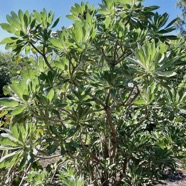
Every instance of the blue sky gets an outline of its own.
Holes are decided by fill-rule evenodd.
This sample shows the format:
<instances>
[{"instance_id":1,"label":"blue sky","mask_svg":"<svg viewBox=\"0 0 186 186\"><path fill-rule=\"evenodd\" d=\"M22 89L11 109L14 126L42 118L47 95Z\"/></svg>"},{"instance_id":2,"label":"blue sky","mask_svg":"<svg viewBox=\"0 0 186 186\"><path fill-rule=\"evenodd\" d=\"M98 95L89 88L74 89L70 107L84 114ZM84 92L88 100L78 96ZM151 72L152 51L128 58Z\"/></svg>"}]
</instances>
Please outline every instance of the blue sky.
<instances>
[{"instance_id":1,"label":"blue sky","mask_svg":"<svg viewBox=\"0 0 186 186\"><path fill-rule=\"evenodd\" d=\"M89 1L89 4L94 4L96 8L99 5L97 4L102 2L102 0L29 0L31 1L25 0L1 0L0 13L0 23L5 22L6 22L6 15L11 13L9 12L13 11L16 12L20 9L24 11L27 10L31 11L34 10L41 11L45 7L48 11L51 10L55 13L56 18L60 16L61 17L59 25L59 29L62 26L70 26L71 22L71 21L66 18L66 15L70 13L70 9L74 4L75 3L85 2ZM177 7L176 9L176 4L177 0L145 0L143 5L156 5L160 6L159 12L162 13L167 12L170 16L170 20L174 19L176 17L181 14L181 12ZM0 41L4 38L9 36L9 34L5 31L0 28ZM0 46L0 50L3 50L4 46Z\"/></svg>"}]
</instances>

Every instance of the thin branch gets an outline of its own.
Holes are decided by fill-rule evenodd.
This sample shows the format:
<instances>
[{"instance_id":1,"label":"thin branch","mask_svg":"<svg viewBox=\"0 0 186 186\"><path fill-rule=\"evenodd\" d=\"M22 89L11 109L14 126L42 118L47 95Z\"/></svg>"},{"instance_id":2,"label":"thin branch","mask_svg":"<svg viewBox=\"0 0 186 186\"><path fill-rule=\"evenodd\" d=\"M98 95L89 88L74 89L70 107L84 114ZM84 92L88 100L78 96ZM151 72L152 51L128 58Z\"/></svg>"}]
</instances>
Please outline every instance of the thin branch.
<instances>
[{"instance_id":1,"label":"thin branch","mask_svg":"<svg viewBox=\"0 0 186 186\"><path fill-rule=\"evenodd\" d=\"M99 99L95 96L90 93L88 95L97 103L103 106L104 109L106 105ZM78 84L72 79L71 79L68 81L76 87L78 87Z\"/></svg>"},{"instance_id":2,"label":"thin branch","mask_svg":"<svg viewBox=\"0 0 186 186\"><path fill-rule=\"evenodd\" d=\"M43 55L43 53L36 47L35 46L32 42L29 42L30 45L41 55Z\"/></svg>"},{"instance_id":3,"label":"thin branch","mask_svg":"<svg viewBox=\"0 0 186 186\"><path fill-rule=\"evenodd\" d=\"M115 157L116 151L116 130L114 126L112 121L112 117L111 115L109 103L110 95L110 90L109 90L106 100L106 104L105 111L106 113L107 121L111 130L111 135L112 151L111 158Z\"/></svg>"},{"instance_id":4,"label":"thin branch","mask_svg":"<svg viewBox=\"0 0 186 186\"><path fill-rule=\"evenodd\" d=\"M58 163L56 167L52 177L51 176L51 181L50 182L52 183L56 174L58 169L60 165L65 163L67 160L67 159L63 161Z\"/></svg>"},{"instance_id":5,"label":"thin branch","mask_svg":"<svg viewBox=\"0 0 186 186\"><path fill-rule=\"evenodd\" d=\"M136 129L140 127L142 123L146 120L146 116L144 117L143 117L141 121L138 123L136 125L132 130L129 135L130 136L134 133Z\"/></svg>"},{"instance_id":6,"label":"thin branch","mask_svg":"<svg viewBox=\"0 0 186 186\"><path fill-rule=\"evenodd\" d=\"M33 163L30 163L27 168L24 172L24 173L20 182L19 185L20 186L22 185L24 180L25 176L29 170L32 164Z\"/></svg>"},{"instance_id":7,"label":"thin branch","mask_svg":"<svg viewBox=\"0 0 186 186\"><path fill-rule=\"evenodd\" d=\"M85 144L86 142L86 138L84 143L81 138L81 134L80 133L81 145L81 146L85 151L88 150L91 158L95 160L97 162L101 164L100 162L101 162L99 158L97 157L91 152L89 150L86 146ZM86 130L86 134L87 136L87 132Z\"/></svg>"},{"instance_id":8,"label":"thin branch","mask_svg":"<svg viewBox=\"0 0 186 186\"><path fill-rule=\"evenodd\" d=\"M106 99L106 107L109 106L110 93L110 88Z\"/></svg>"},{"instance_id":9,"label":"thin branch","mask_svg":"<svg viewBox=\"0 0 186 186\"><path fill-rule=\"evenodd\" d=\"M93 113L104 111L104 108L96 110L93 110L89 112L90 114Z\"/></svg>"},{"instance_id":10,"label":"thin branch","mask_svg":"<svg viewBox=\"0 0 186 186\"><path fill-rule=\"evenodd\" d=\"M89 93L88 95L92 98L93 98L94 101L99 104L103 106L104 109L106 106L102 101L95 96Z\"/></svg>"},{"instance_id":11,"label":"thin branch","mask_svg":"<svg viewBox=\"0 0 186 186\"><path fill-rule=\"evenodd\" d=\"M75 68L73 64L70 56L68 57L69 63L69 71L70 77L72 80L73 73L74 73L72 69L71 68L72 65L73 69Z\"/></svg>"},{"instance_id":12,"label":"thin branch","mask_svg":"<svg viewBox=\"0 0 186 186\"><path fill-rule=\"evenodd\" d=\"M140 91L137 85L134 85L129 95L125 101L121 103L116 104L118 105L114 105L110 108L116 108L122 106L127 106L131 105L132 102L139 96L140 92ZM131 98L132 95L136 87L137 91L137 92L133 98ZM127 103L128 102L130 103Z\"/></svg>"},{"instance_id":13,"label":"thin branch","mask_svg":"<svg viewBox=\"0 0 186 186\"><path fill-rule=\"evenodd\" d=\"M130 54L129 52L131 51L128 51L128 53L124 51L116 62L116 65L122 61L124 57Z\"/></svg>"},{"instance_id":14,"label":"thin branch","mask_svg":"<svg viewBox=\"0 0 186 186\"><path fill-rule=\"evenodd\" d=\"M43 55L42 55L44 59L45 62L51 71L54 72L54 70L49 63L47 58L46 55L45 50L45 46L43 46Z\"/></svg>"},{"instance_id":15,"label":"thin branch","mask_svg":"<svg viewBox=\"0 0 186 186\"><path fill-rule=\"evenodd\" d=\"M137 85L134 86L137 88L137 92L133 98L130 100L129 98L129 102L130 103L126 104L126 106L130 106L136 98L140 95L140 91ZM131 93L131 95L132 95L132 94Z\"/></svg>"},{"instance_id":16,"label":"thin branch","mask_svg":"<svg viewBox=\"0 0 186 186\"><path fill-rule=\"evenodd\" d=\"M59 155L47 156L42 156L36 155L34 156L40 159L49 159L56 158L62 156L61 154L57 154Z\"/></svg>"},{"instance_id":17,"label":"thin branch","mask_svg":"<svg viewBox=\"0 0 186 186\"><path fill-rule=\"evenodd\" d=\"M49 63L46 57L45 51L45 47L43 45L43 53L31 42L28 43L43 57L46 64L52 72L53 71L54 71L50 64Z\"/></svg>"},{"instance_id":18,"label":"thin branch","mask_svg":"<svg viewBox=\"0 0 186 186\"><path fill-rule=\"evenodd\" d=\"M115 157L116 151L116 130L114 126L112 121L112 117L110 111L110 107L106 107L106 111L105 109L106 113L107 119L109 126L111 130L111 135L112 149L112 153L111 158Z\"/></svg>"},{"instance_id":19,"label":"thin branch","mask_svg":"<svg viewBox=\"0 0 186 186\"><path fill-rule=\"evenodd\" d=\"M114 48L114 66L116 64L116 60L117 52L117 46L118 46L116 41Z\"/></svg>"}]
</instances>

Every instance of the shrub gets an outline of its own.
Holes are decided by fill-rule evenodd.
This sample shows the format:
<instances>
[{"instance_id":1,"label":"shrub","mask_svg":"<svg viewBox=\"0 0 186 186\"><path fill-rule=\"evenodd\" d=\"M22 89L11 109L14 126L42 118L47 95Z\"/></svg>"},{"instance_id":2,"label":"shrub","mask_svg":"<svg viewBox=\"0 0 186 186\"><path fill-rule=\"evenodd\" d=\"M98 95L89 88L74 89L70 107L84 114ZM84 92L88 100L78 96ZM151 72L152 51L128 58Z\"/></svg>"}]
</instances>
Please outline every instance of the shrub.
<instances>
[{"instance_id":1,"label":"shrub","mask_svg":"<svg viewBox=\"0 0 186 186\"><path fill-rule=\"evenodd\" d=\"M35 11L31 13L19 10L18 14L12 12L7 18L8 23L2 23L1 27L16 36L3 39L1 43L6 44L6 48L17 54L24 52L29 56L28 60L30 65L29 69L21 70L19 78L12 79L10 84L3 90L12 97L0 99L1 110L9 110L12 124L9 129L0 135L0 149L4 152L0 162L0 169L7 169L5 177L10 185L15 176L20 184L26 183L36 170L42 174L38 178L48 180L47 184L60 185L60 178L66 176L64 181L82 184L87 185L140 185L151 184L160 178L165 169L175 170L175 158L183 157L185 150L185 139L186 95L176 82L178 73L184 64L178 64L184 57L184 47L178 49L183 41L175 36L169 34L174 28L174 21L167 23L168 17L166 13L161 15L155 11L157 6L144 7L139 0L132 1L128 0L103 0L97 9L86 3L76 4L72 7L71 12L67 17L74 21L72 26L53 33L52 29L57 25L59 18L54 21L54 16L52 12L47 13L45 9L40 12ZM45 172L43 163L44 159L51 159L57 157L54 164L50 160ZM179 73L180 83L183 79L183 75Z\"/></svg>"}]
</instances>

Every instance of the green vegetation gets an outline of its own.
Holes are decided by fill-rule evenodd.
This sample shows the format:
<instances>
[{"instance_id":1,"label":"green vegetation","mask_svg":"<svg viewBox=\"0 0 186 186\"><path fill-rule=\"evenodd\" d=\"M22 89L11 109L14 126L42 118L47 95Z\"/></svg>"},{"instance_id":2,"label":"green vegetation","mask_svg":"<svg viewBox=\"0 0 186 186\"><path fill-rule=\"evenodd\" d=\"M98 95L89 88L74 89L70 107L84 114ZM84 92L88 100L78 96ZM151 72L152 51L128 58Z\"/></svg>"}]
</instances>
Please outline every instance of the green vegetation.
<instances>
[{"instance_id":1,"label":"green vegetation","mask_svg":"<svg viewBox=\"0 0 186 186\"><path fill-rule=\"evenodd\" d=\"M29 65L30 64L25 61L28 61L27 58L20 55L15 56L9 52L6 53L0 52L0 96L3 96L3 87L8 84L10 83L10 79L13 77L15 78L19 77L20 70L27 69Z\"/></svg>"},{"instance_id":2,"label":"green vegetation","mask_svg":"<svg viewBox=\"0 0 186 186\"><path fill-rule=\"evenodd\" d=\"M97 9L87 3L75 4L71 9L71 14L66 16L74 21L72 26L68 28L63 28L55 33L51 32L58 23L60 18L54 19L53 12L48 12L44 9L40 12L35 11L31 13L27 11L12 12L7 17L8 23L1 23L1 27L15 36L1 40L1 44L6 44L6 48L12 50L13 55L25 55L22 61L26 66L21 69L18 76L11 79L10 84L4 87L4 94L10 95L10 98L0 98L1 111L6 113L9 120L9 128L1 128L0 143L1 156L0 163L0 181L2 185L75 185L79 186L86 185L102 186L117 185L131 186L150 185L160 179L165 170L169 169L174 172L176 165L176 161L185 158L186 138L186 124L185 63L185 43L183 38L179 38L169 33L175 29L174 25L176 19L168 23L168 15L165 13L161 15L156 12L157 6L145 7L141 4L142 0L103 0Z\"/></svg>"},{"instance_id":3,"label":"green vegetation","mask_svg":"<svg viewBox=\"0 0 186 186\"><path fill-rule=\"evenodd\" d=\"M10 83L10 79L13 73L10 72L12 72L11 68L13 67L12 57L11 54L7 53L2 53L1 51L0 56L0 95L4 94L3 93L3 86L8 85L6 84Z\"/></svg>"},{"instance_id":4,"label":"green vegetation","mask_svg":"<svg viewBox=\"0 0 186 186\"><path fill-rule=\"evenodd\" d=\"M182 11L182 15L179 17L178 22L177 24L179 29L180 29L181 33L181 34L185 35L186 33L186 1L184 0L178 0L177 5L181 10Z\"/></svg>"}]
</instances>

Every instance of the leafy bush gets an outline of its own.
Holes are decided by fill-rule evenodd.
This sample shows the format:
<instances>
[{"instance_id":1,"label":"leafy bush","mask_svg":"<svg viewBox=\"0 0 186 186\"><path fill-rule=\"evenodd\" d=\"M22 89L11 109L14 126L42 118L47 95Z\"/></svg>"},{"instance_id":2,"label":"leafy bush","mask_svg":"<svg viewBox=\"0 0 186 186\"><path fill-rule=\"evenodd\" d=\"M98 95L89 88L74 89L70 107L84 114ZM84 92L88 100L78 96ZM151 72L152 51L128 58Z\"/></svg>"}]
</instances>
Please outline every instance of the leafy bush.
<instances>
[{"instance_id":1,"label":"leafy bush","mask_svg":"<svg viewBox=\"0 0 186 186\"><path fill-rule=\"evenodd\" d=\"M103 0L97 9L86 3L76 4L72 7L71 12L67 17L74 21L72 26L53 33L52 29L57 25L59 18L54 21L54 16L52 12L47 13L45 9L40 12L35 11L31 13L19 10L18 14L12 12L7 18L8 23L1 23L2 28L16 36L3 39L0 44L6 44L6 48L17 54L24 52L28 56L29 68L21 70L19 78L12 79L10 84L4 88L4 93L12 96L0 99L1 110L8 110L11 117L10 129L3 131L0 137L0 148L3 152L0 162L0 166L6 179L6 183L12 184L15 179L19 185L34 183L35 178L39 184L44 179L48 185L101 185L105 186L112 185L149 185L158 180L166 169L174 170L176 166L176 159L185 157L186 99L183 68L185 56L184 52L183 41L175 36L169 34L174 28L174 21L167 23L168 17L166 13L161 15L156 12L157 6L144 7L139 0L132 1L128 0ZM37 171L40 175L34 176Z\"/></svg>"},{"instance_id":2,"label":"leafy bush","mask_svg":"<svg viewBox=\"0 0 186 186\"><path fill-rule=\"evenodd\" d=\"M6 84L10 83L10 74L11 76L10 69L10 65L12 62L11 54L7 53L2 53L1 51L0 56L0 95L4 94L3 93L3 86L8 85Z\"/></svg>"},{"instance_id":3,"label":"leafy bush","mask_svg":"<svg viewBox=\"0 0 186 186\"><path fill-rule=\"evenodd\" d=\"M14 77L15 78L17 78L18 75L20 70L23 69L27 68L27 64L28 65L26 62L27 58L23 56L19 55L20 56L15 56L11 53L7 52L0 52L0 96L3 96L3 87L8 84L10 83L10 79Z\"/></svg>"}]
</instances>

